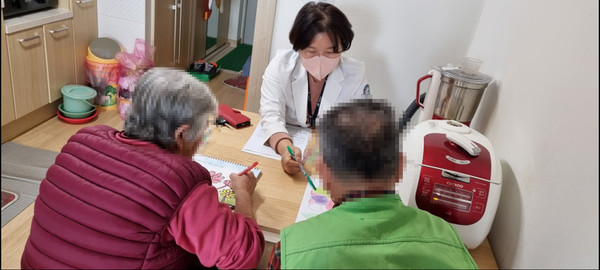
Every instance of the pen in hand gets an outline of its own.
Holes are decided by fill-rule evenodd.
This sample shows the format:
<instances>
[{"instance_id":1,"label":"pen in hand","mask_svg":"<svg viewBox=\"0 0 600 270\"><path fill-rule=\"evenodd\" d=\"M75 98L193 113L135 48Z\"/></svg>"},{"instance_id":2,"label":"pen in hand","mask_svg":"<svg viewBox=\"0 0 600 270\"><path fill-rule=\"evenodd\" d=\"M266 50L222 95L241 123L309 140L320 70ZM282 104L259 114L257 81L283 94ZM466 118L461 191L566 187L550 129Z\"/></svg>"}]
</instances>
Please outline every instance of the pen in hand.
<instances>
[{"instance_id":1,"label":"pen in hand","mask_svg":"<svg viewBox=\"0 0 600 270\"><path fill-rule=\"evenodd\" d=\"M296 161L295 155L289 145L287 147L288 152L290 153L293 160Z\"/></svg>"},{"instance_id":2,"label":"pen in hand","mask_svg":"<svg viewBox=\"0 0 600 270\"><path fill-rule=\"evenodd\" d=\"M301 163L300 166L299 164L300 169L303 173L307 179L309 183L313 189L313 190L317 190L316 186L314 184L307 173Z\"/></svg>"},{"instance_id":3,"label":"pen in hand","mask_svg":"<svg viewBox=\"0 0 600 270\"><path fill-rule=\"evenodd\" d=\"M318 189L316 187L310 178L303 166L301 162L299 165L299 167L300 169L313 189L314 190ZM288 151L291 155L293 160L296 161L295 156L290 146L287 146Z\"/></svg>"},{"instance_id":4,"label":"pen in hand","mask_svg":"<svg viewBox=\"0 0 600 270\"><path fill-rule=\"evenodd\" d=\"M239 175L237 176L241 176L247 173L251 170L258 165L258 162L254 162L253 164L249 166L241 172L237 174Z\"/></svg>"}]
</instances>

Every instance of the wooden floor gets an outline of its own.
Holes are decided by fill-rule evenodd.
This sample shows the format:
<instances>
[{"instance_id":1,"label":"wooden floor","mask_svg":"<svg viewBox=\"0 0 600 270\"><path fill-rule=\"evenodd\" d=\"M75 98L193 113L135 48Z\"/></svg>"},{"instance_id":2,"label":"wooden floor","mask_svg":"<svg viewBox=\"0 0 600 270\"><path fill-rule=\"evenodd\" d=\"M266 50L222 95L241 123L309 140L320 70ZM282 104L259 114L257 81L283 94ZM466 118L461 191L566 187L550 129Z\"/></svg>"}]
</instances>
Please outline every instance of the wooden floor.
<instances>
[{"instance_id":1,"label":"wooden floor","mask_svg":"<svg viewBox=\"0 0 600 270\"><path fill-rule=\"evenodd\" d=\"M245 91L226 85L223 81L235 76L239 76L241 72L237 72L226 70L221 70L221 72L211 80L208 84L219 103L227 105L232 108L240 109L244 110L244 105ZM215 62L217 61L231 51L236 47L226 46L217 50L206 58L204 60L208 62Z\"/></svg>"},{"instance_id":2,"label":"wooden floor","mask_svg":"<svg viewBox=\"0 0 600 270\"><path fill-rule=\"evenodd\" d=\"M223 81L232 77L240 75L240 72L234 72L226 70L222 70L219 74L212 78L210 82L207 83L211 89L217 100L220 104L225 104L232 108L241 109L243 110L244 105L245 91L226 85Z\"/></svg>"}]
</instances>

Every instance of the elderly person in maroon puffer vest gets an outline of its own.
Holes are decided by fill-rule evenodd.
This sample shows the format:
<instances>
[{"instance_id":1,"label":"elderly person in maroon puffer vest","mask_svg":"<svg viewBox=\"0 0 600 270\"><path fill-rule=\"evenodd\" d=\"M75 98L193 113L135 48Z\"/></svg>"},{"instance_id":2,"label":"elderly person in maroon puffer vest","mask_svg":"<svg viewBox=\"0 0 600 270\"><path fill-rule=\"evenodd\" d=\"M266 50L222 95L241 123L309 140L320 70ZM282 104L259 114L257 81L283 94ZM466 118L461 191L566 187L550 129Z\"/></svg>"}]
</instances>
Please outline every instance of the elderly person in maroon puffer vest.
<instances>
[{"instance_id":1,"label":"elderly person in maroon puffer vest","mask_svg":"<svg viewBox=\"0 0 600 270\"><path fill-rule=\"evenodd\" d=\"M22 268L99 268L108 269L125 268L129 269L196 268L255 268L264 251L264 238L254 217L251 197L257 183L252 172L242 176L231 175L233 189L236 194L236 209L235 213L225 204L219 202L216 188L212 187L209 172L202 166L192 160L192 156L205 141L209 121L216 115L217 102L208 87L185 72L166 68L153 68L142 76L133 95L130 114L126 118L123 132L103 125L84 128L71 137L48 171L40 187L30 233L21 261Z\"/></svg>"}]
</instances>

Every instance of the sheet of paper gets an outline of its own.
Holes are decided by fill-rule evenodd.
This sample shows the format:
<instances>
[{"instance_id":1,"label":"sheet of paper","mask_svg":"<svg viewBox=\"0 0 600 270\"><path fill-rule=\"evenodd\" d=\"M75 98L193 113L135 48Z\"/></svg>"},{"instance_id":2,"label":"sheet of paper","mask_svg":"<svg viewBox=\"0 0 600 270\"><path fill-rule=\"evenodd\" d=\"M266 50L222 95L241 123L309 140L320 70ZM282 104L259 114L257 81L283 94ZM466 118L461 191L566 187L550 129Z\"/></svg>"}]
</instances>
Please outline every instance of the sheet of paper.
<instances>
[{"instance_id":1,"label":"sheet of paper","mask_svg":"<svg viewBox=\"0 0 600 270\"><path fill-rule=\"evenodd\" d=\"M245 152L275 159L280 161L281 156L275 152L272 148L263 144L264 131L259 124L255 129L252 135L247 142L241 151ZM286 125L286 128L295 146L297 146L304 153L306 147L311 137L311 129L296 126Z\"/></svg>"},{"instance_id":2,"label":"sheet of paper","mask_svg":"<svg viewBox=\"0 0 600 270\"><path fill-rule=\"evenodd\" d=\"M296 219L296 223L310 218L316 216L333 208L334 203L329 197L326 192L322 188L321 179L317 178L313 179L311 176L311 179L317 188L317 191L313 190L309 183L306 187Z\"/></svg>"}]
</instances>

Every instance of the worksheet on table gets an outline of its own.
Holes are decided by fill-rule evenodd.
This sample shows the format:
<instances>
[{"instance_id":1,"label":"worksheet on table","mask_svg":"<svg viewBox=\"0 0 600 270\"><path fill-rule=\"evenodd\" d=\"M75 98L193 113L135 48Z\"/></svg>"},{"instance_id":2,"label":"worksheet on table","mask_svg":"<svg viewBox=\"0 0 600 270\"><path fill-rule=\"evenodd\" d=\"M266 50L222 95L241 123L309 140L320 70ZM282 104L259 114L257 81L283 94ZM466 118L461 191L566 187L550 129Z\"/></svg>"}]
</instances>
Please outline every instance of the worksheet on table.
<instances>
[{"instance_id":1,"label":"worksheet on table","mask_svg":"<svg viewBox=\"0 0 600 270\"><path fill-rule=\"evenodd\" d=\"M264 131L260 125L255 128L255 129L252 135L247 142L241 151L262 156L278 160L282 157L274 151L271 147L264 144ZM294 143L294 146L298 147L304 153L306 147L311 137L311 129L296 126L286 125L286 129L288 130L288 133Z\"/></svg>"},{"instance_id":2,"label":"worksheet on table","mask_svg":"<svg viewBox=\"0 0 600 270\"><path fill-rule=\"evenodd\" d=\"M317 188L317 190L313 190L312 186L308 182L306 187L296 219L296 223L310 218L318 215L332 209L335 203L331 200L327 191L323 190L322 179L315 177L311 177L314 184Z\"/></svg>"}]
</instances>

